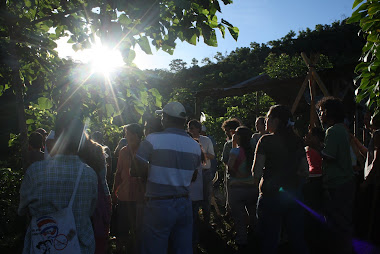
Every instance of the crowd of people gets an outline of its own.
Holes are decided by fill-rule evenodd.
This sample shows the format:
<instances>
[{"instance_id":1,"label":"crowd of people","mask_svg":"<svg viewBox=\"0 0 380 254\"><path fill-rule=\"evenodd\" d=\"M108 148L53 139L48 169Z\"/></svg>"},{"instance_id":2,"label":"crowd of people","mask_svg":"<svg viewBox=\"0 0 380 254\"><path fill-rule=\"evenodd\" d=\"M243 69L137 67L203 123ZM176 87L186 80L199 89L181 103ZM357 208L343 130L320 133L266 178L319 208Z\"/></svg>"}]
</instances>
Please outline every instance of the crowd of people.
<instances>
[{"instance_id":1,"label":"crowd of people","mask_svg":"<svg viewBox=\"0 0 380 254\"><path fill-rule=\"evenodd\" d=\"M124 126L124 134L113 154L104 143L101 131L89 136L83 123L76 112L67 112L59 114L53 130L49 134L43 129L38 129L30 135L28 161L20 191L19 215L27 215L31 223L26 230L23 253L109 253L110 234L116 238L116 253L190 254L197 253L200 240L200 223L213 227L211 208L217 169L217 158L212 137L204 136L205 128L200 121L193 119L189 121L184 106L178 102L171 102L155 113L160 116L147 119L144 127L134 122ZM221 127L227 135L221 158L223 169L224 216L231 218L236 233L235 242L238 253L248 253L255 237L255 251L263 253L278 253L280 242L289 241L293 253L379 253L377 247L380 243L379 223L380 199L379 157L380 139L380 114L375 112L367 126L372 135L368 145L362 143L350 133L345 122L345 110L341 101L333 97L325 97L317 103L321 126L309 126L309 132L302 138L295 132L293 115L286 105L273 105L265 116L256 118L255 133L236 118L227 119Z\"/></svg>"}]
</instances>

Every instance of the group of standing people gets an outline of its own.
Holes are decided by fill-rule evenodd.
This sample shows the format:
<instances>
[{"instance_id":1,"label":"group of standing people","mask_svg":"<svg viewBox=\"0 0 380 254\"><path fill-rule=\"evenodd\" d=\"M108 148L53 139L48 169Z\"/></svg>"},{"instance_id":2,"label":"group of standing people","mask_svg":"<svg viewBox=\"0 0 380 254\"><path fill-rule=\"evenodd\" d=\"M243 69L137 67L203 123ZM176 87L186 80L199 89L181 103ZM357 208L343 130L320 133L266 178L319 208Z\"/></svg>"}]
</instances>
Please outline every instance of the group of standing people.
<instances>
[{"instance_id":1,"label":"group of standing people","mask_svg":"<svg viewBox=\"0 0 380 254\"><path fill-rule=\"evenodd\" d=\"M53 219L45 219L46 215L64 209L71 203L76 227L75 234L78 240L81 253L106 253L110 224L116 236L116 248L119 254L125 250L129 253L193 253L199 241L199 212L201 207L204 221L209 224L213 180L215 172L211 162L216 159L211 138L201 135L202 125L197 119L187 122L187 133L184 128L187 117L185 109L180 102L172 102L156 112L162 119L153 118L147 121L144 129L136 123L125 126L125 139L117 150L117 167L111 192L107 183L107 155L106 148L89 138L85 131L83 123L75 115L65 114L57 120L52 146L49 150L49 159L36 161L27 169L21 186L19 213L44 219L38 221L38 232L28 227L25 238L24 253L31 253L37 249L42 253L57 253L67 247L74 236L62 234ZM291 244L294 253L309 253L304 228L304 214L309 213L317 219L322 231L328 233L330 246L325 250L334 253L352 253L353 226L352 221L355 187L350 148L350 137L343 123L344 109L341 100L327 96L318 103L320 119L327 132L312 127L304 140L295 133L293 117L289 109L281 105L272 106L265 117L256 118L256 129L258 133L254 134L237 119L229 119L221 125L227 137L223 150L222 161L226 167L225 173L226 209L230 211L236 233L236 242L239 252L244 253L250 240L249 231L259 237L261 253L277 253L277 247L284 230ZM365 183L371 181L371 186L376 186L371 207L378 210L378 150L380 138L374 130L374 138L368 149L368 171ZM44 240L36 244L33 240L34 234L41 234ZM377 235L378 228L371 226L371 235ZM115 223L111 223L111 204L115 210L112 216Z\"/></svg>"}]
</instances>

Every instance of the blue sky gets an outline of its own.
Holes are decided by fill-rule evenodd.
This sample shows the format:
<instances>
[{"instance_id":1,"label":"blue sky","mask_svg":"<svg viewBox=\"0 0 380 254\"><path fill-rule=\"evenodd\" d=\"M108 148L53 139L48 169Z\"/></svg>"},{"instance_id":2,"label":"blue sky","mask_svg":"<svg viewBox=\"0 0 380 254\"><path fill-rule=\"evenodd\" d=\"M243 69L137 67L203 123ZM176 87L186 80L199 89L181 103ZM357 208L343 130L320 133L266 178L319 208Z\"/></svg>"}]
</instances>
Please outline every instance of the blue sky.
<instances>
[{"instance_id":1,"label":"blue sky","mask_svg":"<svg viewBox=\"0 0 380 254\"><path fill-rule=\"evenodd\" d=\"M271 40L275 40L281 38L291 30L296 31L304 30L308 27L312 29L318 24L330 24L335 21L351 16L353 0L234 0L234 3L226 6L221 3L222 13L218 14L219 21L222 17L239 28L240 32L238 40L236 42L227 31L224 39L222 38L219 31L217 31L218 39L218 47L212 47L208 46L203 43L202 37L195 47L187 43L178 41L174 54L170 55L162 51L153 49L153 55L147 55L143 52L137 46L135 64L141 69L169 68L169 63L174 59L182 59L190 65L192 58L196 58L200 65L202 59L206 57L212 59L216 52L220 52L224 55L229 53L238 47L249 47L251 42L265 43ZM76 57L71 53L66 52L60 55L72 55L74 59L81 59L80 54ZM62 48L68 46L59 44ZM58 48L58 52L64 52Z\"/></svg>"},{"instance_id":2,"label":"blue sky","mask_svg":"<svg viewBox=\"0 0 380 254\"><path fill-rule=\"evenodd\" d=\"M219 51L224 55L227 51L227 54L238 47L249 47L251 42L265 43L271 40L279 39L285 35L291 30L297 32L308 27L312 29L318 24L330 24L335 21L351 16L353 0L234 0L233 4L225 6L222 5L222 12L217 18L223 18L239 28L240 32L237 42L227 32L224 40L218 31L218 47L212 47L208 46L203 43L203 38L200 38L200 42L195 46L186 43L178 42L174 54L170 55L163 52L153 50L153 56L148 56L139 50L137 50L138 56L135 63L142 69L167 68L171 60L176 59L182 59L190 65L192 57L196 58L200 63L203 58L208 57L211 59Z\"/></svg>"}]
</instances>

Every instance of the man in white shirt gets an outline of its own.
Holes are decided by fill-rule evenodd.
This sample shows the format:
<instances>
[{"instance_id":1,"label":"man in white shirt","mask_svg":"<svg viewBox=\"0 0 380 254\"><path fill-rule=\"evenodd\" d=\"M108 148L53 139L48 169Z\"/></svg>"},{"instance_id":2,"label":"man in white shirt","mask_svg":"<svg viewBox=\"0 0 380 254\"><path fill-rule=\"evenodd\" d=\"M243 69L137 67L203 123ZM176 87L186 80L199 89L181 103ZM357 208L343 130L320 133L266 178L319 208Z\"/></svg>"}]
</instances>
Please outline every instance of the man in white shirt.
<instances>
[{"instance_id":1,"label":"man in white shirt","mask_svg":"<svg viewBox=\"0 0 380 254\"><path fill-rule=\"evenodd\" d=\"M206 163L202 165L203 189L203 206L202 204L204 220L208 224L210 221L210 209L211 205L212 187L212 182L215 173L211 169L211 160L215 158L214 148L212 142L208 137L200 135L202 127L202 123L194 119L188 122L188 131L190 132L194 139L198 139L201 145L206 158Z\"/></svg>"}]
</instances>

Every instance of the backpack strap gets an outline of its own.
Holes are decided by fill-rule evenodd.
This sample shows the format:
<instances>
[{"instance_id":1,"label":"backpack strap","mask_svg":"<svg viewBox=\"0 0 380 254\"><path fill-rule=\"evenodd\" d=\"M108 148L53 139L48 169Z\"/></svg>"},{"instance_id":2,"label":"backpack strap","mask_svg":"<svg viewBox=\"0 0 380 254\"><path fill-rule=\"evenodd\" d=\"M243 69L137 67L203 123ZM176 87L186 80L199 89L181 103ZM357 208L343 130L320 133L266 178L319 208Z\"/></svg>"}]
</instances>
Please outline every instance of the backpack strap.
<instances>
[{"instance_id":1,"label":"backpack strap","mask_svg":"<svg viewBox=\"0 0 380 254\"><path fill-rule=\"evenodd\" d=\"M75 197L79 183L81 176L83 171L84 165L82 162L77 176L75 185L74 190L71 197L68 208L72 208L72 207Z\"/></svg>"}]
</instances>

